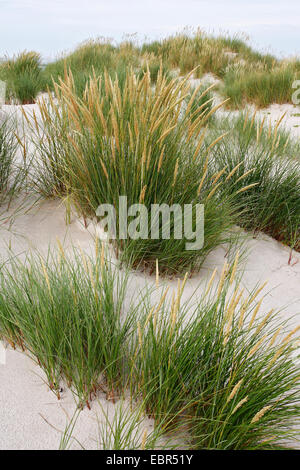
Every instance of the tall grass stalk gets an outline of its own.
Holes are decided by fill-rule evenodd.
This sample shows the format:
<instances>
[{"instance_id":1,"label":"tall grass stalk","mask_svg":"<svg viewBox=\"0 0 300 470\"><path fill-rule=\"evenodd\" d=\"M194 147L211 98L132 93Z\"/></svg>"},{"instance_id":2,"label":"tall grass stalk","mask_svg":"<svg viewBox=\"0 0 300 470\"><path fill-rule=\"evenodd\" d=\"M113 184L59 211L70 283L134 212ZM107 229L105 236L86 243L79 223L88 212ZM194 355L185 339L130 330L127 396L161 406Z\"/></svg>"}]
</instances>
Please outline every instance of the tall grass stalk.
<instances>
[{"instance_id":1,"label":"tall grass stalk","mask_svg":"<svg viewBox=\"0 0 300 470\"><path fill-rule=\"evenodd\" d=\"M121 400L115 407L113 411L109 412L109 409L105 410L102 405L103 418L98 420L99 432L99 440L98 444L100 449L105 450L133 450L174 449L178 444L174 438L172 439L165 435L163 427L158 425L153 428L151 424L145 415L143 403L132 403Z\"/></svg>"}]
</instances>

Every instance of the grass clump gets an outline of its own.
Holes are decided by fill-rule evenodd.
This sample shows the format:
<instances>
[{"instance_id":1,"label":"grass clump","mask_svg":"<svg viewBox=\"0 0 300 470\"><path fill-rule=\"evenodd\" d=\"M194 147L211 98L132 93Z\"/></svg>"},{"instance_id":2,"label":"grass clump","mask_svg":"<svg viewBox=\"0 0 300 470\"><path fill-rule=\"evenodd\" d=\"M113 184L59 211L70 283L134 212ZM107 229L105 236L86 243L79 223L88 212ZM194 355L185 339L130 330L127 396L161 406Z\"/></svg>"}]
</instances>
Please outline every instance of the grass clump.
<instances>
[{"instance_id":1,"label":"grass clump","mask_svg":"<svg viewBox=\"0 0 300 470\"><path fill-rule=\"evenodd\" d=\"M58 83L60 79L64 79L66 75L66 70L71 70L73 77L75 90L78 96L83 97L85 89L91 75L102 76L105 70L113 76L117 73L120 81L125 74L125 70L127 66L138 67L137 51L129 44L125 42L118 47L113 46L108 40L91 40L83 43L71 53L46 66L44 72L45 82L50 90L54 91L54 83Z\"/></svg>"},{"instance_id":2,"label":"grass clump","mask_svg":"<svg viewBox=\"0 0 300 470\"><path fill-rule=\"evenodd\" d=\"M0 116L0 206L5 202L10 201L12 197L20 187L21 177L21 171L17 168L15 160L17 148L17 141L14 134L15 128L14 122L5 116L2 120Z\"/></svg>"},{"instance_id":3,"label":"grass clump","mask_svg":"<svg viewBox=\"0 0 300 470\"><path fill-rule=\"evenodd\" d=\"M38 120L34 110L32 115L26 113L22 108L23 115L30 131L30 139L32 143L33 152L30 169L30 185L31 189L46 198L63 197L67 196L69 186L66 175L65 168L65 163L67 159L68 148L67 144L70 133L70 127L66 110L55 105L51 94L48 93L49 101L41 97L38 104L40 115Z\"/></svg>"},{"instance_id":4,"label":"grass clump","mask_svg":"<svg viewBox=\"0 0 300 470\"><path fill-rule=\"evenodd\" d=\"M144 318L139 324L132 355L132 373L136 396L142 398L147 413L158 423L166 422L166 429L179 431L184 429L192 449L228 449L234 450L282 448L289 438L297 439L297 432L294 427L299 420L299 368L294 364L293 356L297 347L297 328L288 334L284 334L284 325L273 310L264 315L259 313L263 299L258 299L263 285L247 295L239 282L234 283L237 259L232 267L225 264L217 288L212 287L216 273L216 269L200 301L183 303L181 299L184 285L179 283L178 289L168 301L166 290L157 304L146 306ZM283 336L278 336L282 330Z\"/></svg>"},{"instance_id":5,"label":"grass clump","mask_svg":"<svg viewBox=\"0 0 300 470\"><path fill-rule=\"evenodd\" d=\"M46 260L32 255L23 263L15 257L7 268L2 266L0 273L1 292L0 297L0 335L13 346L29 352L45 372L50 387L60 398L60 385L61 379L70 386L77 397L80 406L90 406L90 401L101 386L113 400L117 390L122 387L126 353L126 343L131 330L133 318L131 313L124 315L123 306L126 284L125 277L113 271L113 267L104 259L104 252L99 253L96 245L96 257L94 261L76 250L67 257L62 248L56 253L50 253Z\"/></svg>"},{"instance_id":6,"label":"grass clump","mask_svg":"<svg viewBox=\"0 0 300 470\"><path fill-rule=\"evenodd\" d=\"M213 105L213 96L210 90L213 86L207 88L206 84L202 86L198 88L195 94L193 94L195 90L192 88L186 98L186 102L188 107L188 103L192 101L190 108L191 116L191 120L194 122L199 114L199 108L204 115L210 114L208 122L210 124L214 116L211 112Z\"/></svg>"},{"instance_id":7,"label":"grass clump","mask_svg":"<svg viewBox=\"0 0 300 470\"><path fill-rule=\"evenodd\" d=\"M280 120L274 129L270 127L264 127L264 121L255 123L255 114L252 118L247 114L230 123L234 130L213 148L215 166L214 169L221 170L226 164L226 170L221 177L224 184L220 185L221 191L236 191L236 203L240 205L241 213L239 219L239 225L255 232L262 231L298 251L300 247L300 168L298 159L285 158L289 142L279 130ZM225 179L230 173L232 186L225 186Z\"/></svg>"},{"instance_id":8,"label":"grass clump","mask_svg":"<svg viewBox=\"0 0 300 470\"><path fill-rule=\"evenodd\" d=\"M198 29L197 32L191 34L187 31L169 37L163 40L158 44L156 42L145 45L141 51L154 53L162 58L163 62L167 64L172 68L179 68L181 74L185 74L198 67L195 75L200 76L204 73L211 72L218 76L222 76L223 71L229 63L230 59L225 53L224 48Z\"/></svg>"},{"instance_id":9,"label":"grass clump","mask_svg":"<svg viewBox=\"0 0 300 470\"><path fill-rule=\"evenodd\" d=\"M150 56L149 58L146 54L143 58L144 63L141 68L139 72L139 77L142 78L146 73L150 73L150 77L151 81L152 84L156 83L157 80L159 76L161 70L163 74L166 79L170 81L172 77L171 73L167 66L162 64L162 62L154 57Z\"/></svg>"},{"instance_id":10,"label":"grass clump","mask_svg":"<svg viewBox=\"0 0 300 470\"><path fill-rule=\"evenodd\" d=\"M252 113L248 111L242 111L235 115L229 114L227 117L223 116L210 122L209 128L209 132L213 132L215 136L228 131L234 141L238 135L241 141L243 138L242 134L246 133L245 141L254 145L258 143L265 148L273 150L277 157L282 157L294 160L299 160L300 154L300 147L298 142L295 138L291 137L289 130L282 125L285 115L281 116L274 126L270 118L268 122L268 116L264 116L263 118L259 118L256 111Z\"/></svg>"},{"instance_id":11,"label":"grass clump","mask_svg":"<svg viewBox=\"0 0 300 470\"><path fill-rule=\"evenodd\" d=\"M20 347L34 357L45 372L51 388L60 397L59 383L63 378L78 397L79 407L88 406L99 388L107 390L107 398L114 399L120 391L130 390L132 403L124 410L122 402L112 421L104 411L104 423L100 430L102 448L152 448L157 445L166 447L172 443L172 436L184 436L184 442L190 449L278 449L293 445L297 439L295 427L299 421L299 367L295 364L299 342L297 335L300 327L290 331L274 309L262 315L262 286L247 293L236 277L239 255L230 267L226 262L216 284L216 270L196 302L189 298L186 302L182 301L187 275L172 295L164 288L155 304L152 299L152 291L148 290L134 309L124 310L126 282L121 274L116 273L104 258L104 250L99 254L97 244L95 260L81 253L73 252L70 258L62 249L47 258L29 257L24 264L14 257L6 267L2 265L0 273L0 335L14 347ZM155 429L149 435L141 431L145 414L155 419ZM76 422L71 421L62 437L61 446L67 448ZM159 274L157 269L157 286L159 283Z\"/></svg>"},{"instance_id":12,"label":"grass clump","mask_svg":"<svg viewBox=\"0 0 300 470\"><path fill-rule=\"evenodd\" d=\"M24 51L12 59L8 59L0 65L0 79L6 82L6 98L7 102L16 101L21 104L28 104L34 102L38 94L44 88L44 82L41 67L41 58L38 53L31 51L30 52Z\"/></svg>"},{"instance_id":13,"label":"grass clump","mask_svg":"<svg viewBox=\"0 0 300 470\"><path fill-rule=\"evenodd\" d=\"M292 103L292 97L293 91L292 84L297 78L297 74L294 69L289 64L283 65L270 69L266 69L261 67L250 67L246 66L231 67L224 76L224 86L223 91L225 96L230 98L228 105L235 108L243 106L247 103L253 103L259 108L263 108L268 106L273 103Z\"/></svg>"},{"instance_id":14,"label":"grass clump","mask_svg":"<svg viewBox=\"0 0 300 470\"><path fill-rule=\"evenodd\" d=\"M238 63L242 60L250 64L258 64L269 69L278 63L275 57L269 54L263 54L252 49L244 38L239 37L221 36L215 37L210 35L199 29L195 31L185 28L185 30L172 36L166 38L161 41L154 41L143 45L141 49L141 53L148 53L162 58L164 64L168 64L170 68L179 68L181 73L185 74L196 68L195 74L198 78L205 73L211 73L223 79L229 65Z\"/></svg>"},{"instance_id":15,"label":"grass clump","mask_svg":"<svg viewBox=\"0 0 300 470\"><path fill-rule=\"evenodd\" d=\"M178 442L174 439L168 439L164 432L162 427L156 425L153 429L149 425L149 421L145 415L143 403L134 403L127 399L122 398L115 405L110 404L103 405L99 402L102 414L101 418L97 417L98 431L96 441L99 450L166 450L174 449L178 448ZM74 433L81 410L76 410L73 416L67 421L65 428L61 433L61 437L59 446L59 450L67 450L72 449L74 443L80 446L81 449L85 450L84 446L78 440L74 435Z\"/></svg>"},{"instance_id":16,"label":"grass clump","mask_svg":"<svg viewBox=\"0 0 300 470\"><path fill-rule=\"evenodd\" d=\"M270 69L279 63L275 56L269 53L264 53L254 50L249 44L249 36L242 34L244 35L238 35L230 36L228 35L215 38L216 41L221 45L228 51L238 54L238 59L246 62L249 64L258 64L263 65L266 69Z\"/></svg>"},{"instance_id":17,"label":"grass clump","mask_svg":"<svg viewBox=\"0 0 300 470\"><path fill-rule=\"evenodd\" d=\"M12 96L15 96L18 102L22 104L27 104L34 103L39 92L41 92L44 86L43 84L43 80L42 76L32 71L28 71L21 75L14 78L13 83Z\"/></svg>"},{"instance_id":18,"label":"grass clump","mask_svg":"<svg viewBox=\"0 0 300 470\"><path fill-rule=\"evenodd\" d=\"M174 449L174 442L165 436L162 426L156 426L151 430L144 425L147 424L143 403L138 403L134 404L129 401L121 400L115 407L113 418L103 409L104 420L99 423L99 438L98 445L100 450L139 450L162 449Z\"/></svg>"},{"instance_id":19,"label":"grass clump","mask_svg":"<svg viewBox=\"0 0 300 470\"><path fill-rule=\"evenodd\" d=\"M162 270L172 272L198 268L205 257L215 246L228 240L226 232L232 225L234 210L228 199L221 199L217 194L218 176L210 180L207 176L208 171L209 149L202 149L205 124L216 108L207 111L207 103L204 99L205 91L199 96L199 88L194 91L187 105L183 103L190 90L186 80L180 83L175 79L168 81L161 71L153 90L149 73L138 79L133 71L128 71L122 90L117 77L113 82L107 73L104 82L96 77L92 77L83 100L78 99L71 74L56 90L60 108L52 103L53 112L47 115L52 133L53 123L52 116L67 116L69 128L64 145L65 151L52 154L45 152L49 168L54 160L54 169L58 169L57 186L63 184L70 191L69 195L82 215L94 217L100 204L110 204L116 209L116 238L110 234L117 252L121 260L133 266L154 268L157 258ZM152 204L179 205L181 211L185 204L191 204L193 219L196 223L196 203L205 203L205 217L204 221L205 239L203 249L185 250L187 238L175 239L175 220L171 217L170 238L163 236L161 218L150 219ZM120 196L127 196L127 207L142 202L148 210L148 222L147 233L142 232L135 238L124 239L119 235ZM156 222L159 228L158 237L151 237L151 230ZM196 99L204 102L194 111L193 103Z\"/></svg>"}]
</instances>

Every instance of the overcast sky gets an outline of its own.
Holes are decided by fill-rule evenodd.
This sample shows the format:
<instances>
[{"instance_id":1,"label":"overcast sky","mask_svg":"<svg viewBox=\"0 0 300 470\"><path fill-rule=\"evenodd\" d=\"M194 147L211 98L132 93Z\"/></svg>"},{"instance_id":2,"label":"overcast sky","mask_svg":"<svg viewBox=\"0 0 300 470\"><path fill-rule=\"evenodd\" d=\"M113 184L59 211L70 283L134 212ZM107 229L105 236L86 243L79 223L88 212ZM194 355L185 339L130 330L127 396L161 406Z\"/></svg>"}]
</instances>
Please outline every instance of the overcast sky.
<instances>
[{"instance_id":1,"label":"overcast sky","mask_svg":"<svg viewBox=\"0 0 300 470\"><path fill-rule=\"evenodd\" d=\"M270 50L278 55L291 55L300 53L300 0L267 0L263 1L251 0L83 0L0 0L0 56L15 53L25 49L38 50L45 57L54 57L61 52L73 48L83 40L100 36L110 37L118 41L122 39L123 35L137 33L138 39L151 38L160 38L172 33L182 30L185 26L200 27L210 32L228 31L232 33L244 32L249 34L254 45L259 49Z\"/></svg>"}]
</instances>

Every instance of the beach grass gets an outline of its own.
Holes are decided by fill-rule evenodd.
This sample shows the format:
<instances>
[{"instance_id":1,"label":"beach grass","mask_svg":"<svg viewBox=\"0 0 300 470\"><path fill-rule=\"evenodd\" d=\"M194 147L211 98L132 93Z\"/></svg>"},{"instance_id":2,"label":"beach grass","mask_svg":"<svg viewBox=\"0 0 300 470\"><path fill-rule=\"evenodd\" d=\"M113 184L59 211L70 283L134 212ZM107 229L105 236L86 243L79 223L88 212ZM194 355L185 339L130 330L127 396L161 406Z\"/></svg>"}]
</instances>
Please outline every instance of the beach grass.
<instances>
[{"instance_id":1,"label":"beach grass","mask_svg":"<svg viewBox=\"0 0 300 470\"><path fill-rule=\"evenodd\" d=\"M119 233L119 196L127 196L127 205L143 203L150 212L152 204L180 205L181 211L185 204L191 204L193 221L196 213L196 204L205 204L205 239L203 248L196 250L185 250L187 239L175 237L174 219L171 220L171 239L162 235L161 219L156 219L160 229L157 237L152 237L153 221L149 219L147 233L135 239L116 236L113 242L120 260L131 266L153 269L157 259L162 271L173 273L197 269L210 251L219 244L226 243L229 239L227 231L232 227L235 214L234 206L229 199L220 199L220 195L215 195L219 177L207 178L209 155L209 148L202 149L206 123L220 105L209 110L209 101L205 99L206 91L199 87L191 93L187 80L180 82L175 78L170 81L161 70L153 90L149 71L139 78L132 70L128 70L125 81L121 86L117 77L113 82L107 72L103 81L95 76L91 78L83 101L78 98L71 73L56 89L56 95L59 105L50 100L51 109L47 111L45 103L39 105L45 124L47 140L35 128L36 147L44 163L37 181L45 181L46 193L51 193L51 186L54 181L52 193L59 195L63 189L75 206L83 217L95 217L99 204L111 204L117 212L117 233ZM50 168L50 180L46 179Z\"/></svg>"},{"instance_id":2,"label":"beach grass","mask_svg":"<svg viewBox=\"0 0 300 470\"><path fill-rule=\"evenodd\" d=\"M241 61L250 64L259 64L259 66L269 69L278 64L278 60L269 53L262 53L255 50L250 46L248 38L236 35L232 36L226 35L213 36L200 29L186 28L182 31L158 41L157 40L143 44L141 48L141 53L149 53L162 58L163 62L173 68L178 68L182 74L186 74L197 67L195 74L197 78L206 73L211 73L222 79L226 73L228 66L238 63Z\"/></svg>"},{"instance_id":3,"label":"beach grass","mask_svg":"<svg viewBox=\"0 0 300 470\"><path fill-rule=\"evenodd\" d=\"M11 58L7 58L0 66L0 79L6 82L6 98L7 102L14 102L24 104L34 103L39 92L43 90L44 86L44 81L41 68L41 57L37 52L31 51L24 51Z\"/></svg>"},{"instance_id":4,"label":"beach grass","mask_svg":"<svg viewBox=\"0 0 300 470\"><path fill-rule=\"evenodd\" d=\"M100 426L101 448L118 449L133 448L171 448L173 436L183 438L184 448L242 450L291 448L297 444L297 425L299 421L299 368L297 364L299 326L292 329L276 310L264 311L263 294L265 283L248 292L244 289L238 274L239 254L230 266L226 262L217 282L216 268L207 284L202 286L202 296L190 297L182 301L188 274L171 293L167 287L159 288L160 278L157 270L156 283L160 293L154 301L153 290L149 286L141 297L137 295L134 309L124 307L124 301L129 302L125 276L112 271L111 264L105 259L104 252L96 247L96 256L89 257L85 254L72 252L68 255L59 247L58 252L46 258L38 256L28 257L24 263L14 257L0 270L0 329L2 339L30 354L40 364L48 379L50 388L60 397L62 382L73 390L80 409L84 406L90 407L99 390L107 392L107 400L112 401L130 391L130 397L126 410L121 403L112 420L104 409L104 420ZM61 448L68 448L76 422L76 417L62 435ZM154 419L154 430L150 433L143 432L141 427L146 416Z\"/></svg>"},{"instance_id":5,"label":"beach grass","mask_svg":"<svg viewBox=\"0 0 300 470\"><path fill-rule=\"evenodd\" d=\"M178 289L169 297L165 290L160 300L145 307L144 319L139 322L131 355L134 392L137 397L142 397L147 414L158 423L164 422L166 430L184 430L191 449L245 449L267 449L284 447L289 439L297 439L296 421L299 414L299 370L292 359L297 350L297 328L285 334L285 325L276 311L260 313L263 307L262 285L247 294L239 282L234 282L237 259L231 268L225 263L218 285L214 285L215 270L200 300L185 302L181 300L185 281L178 284Z\"/></svg>"},{"instance_id":6,"label":"beach grass","mask_svg":"<svg viewBox=\"0 0 300 470\"><path fill-rule=\"evenodd\" d=\"M68 70L72 72L75 89L77 94L82 97L91 75L102 76L105 71L113 76L117 74L120 80L125 68L131 66L136 68L139 64L138 54L135 49L125 42L118 47L114 46L108 40L104 40L86 41L81 44L72 52L63 56L57 60L48 64L43 72L46 85L50 90L54 91L55 86L54 84L59 82L59 79L64 79Z\"/></svg>"},{"instance_id":7,"label":"beach grass","mask_svg":"<svg viewBox=\"0 0 300 470\"><path fill-rule=\"evenodd\" d=\"M293 82L298 79L298 74L293 66L288 63L268 69L257 66L251 66L250 68L246 65L229 68L224 76L224 86L222 89L224 96L231 99L227 103L229 107L237 108L243 107L246 103L252 103L259 108L264 108L274 103L282 104L285 103L292 103L293 87Z\"/></svg>"},{"instance_id":8,"label":"beach grass","mask_svg":"<svg viewBox=\"0 0 300 470\"><path fill-rule=\"evenodd\" d=\"M19 191L21 183L24 180L21 168L16 164L17 140L15 136L16 126L13 118L4 116L0 122L0 207L5 203L9 203L14 195Z\"/></svg>"},{"instance_id":9,"label":"beach grass","mask_svg":"<svg viewBox=\"0 0 300 470\"><path fill-rule=\"evenodd\" d=\"M237 191L236 203L240 205L241 213L239 221L239 225L256 233L262 231L292 248L299 251L300 235L299 229L300 225L300 175L299 156L297 152L297 145L289 142L284 131L281 135L279 128L280 120L274 129L263 121L256 123L255 116L248 113L229 121L225 126L233 127L230 133L213 148L215 164L211 171L221 170L226 164L226 170L222 176L224 184L227 176L238 166L231 178L232 186L220 185L220 191ZM245 186L251 187L251 190L242 190ZM288 152L296 151L294 155Z\"/></svg>"},{"instance_id":10,"label":"beach grass","mask_svg":"<svg viewBox=\"0 0 300 470\"><path fill-rule=\"evenodd\" d=\"M184 445L193 450L246 450L291 448L299 444L299 328L292 329L282 320L280 311L264 311L264 284L248 292L237 274L241 253L231 263L227 260L218 278L217 268L199 295L183 300L188 277L200 269L208 254L220 246L225 247L227 258L238 225L255 236L261 231L292 249L300 251L300 145L280 128L283 117L274 126L247 111L229 117L216 113L220 107L241 108L250 103L261 109L273 103L291 103L294 82L300 71L299 61L281 61L271 55L255 52L243 38L225 36L213 37L198 30L192 33L185 31L162 40L139 45L128 39L116 46L107 40L87 41L71 53L42 68L39 54L26 51L0 64L0 79L7 82L7 102L27 104L35 102L39 92L48 90L47 96L39 98L35 112L22 111L29 132L24 141L19 137L13 119L5 119L0 124L0 212L22 188L45 198L59 198L81 218L103 224L103 215L98 206L109 205L116 211L115 228L105 226L105 231L118 262L116 267L97 238L94 253L89 255L74 247L68 254L60 244L46 256L29 253L25 259L14 256L0 266L0 338L31 356L42 369L49 387L60 400L63 387L71 389L81 410L104 392L108 401L121 400L113 418L103 409L104 420L100 425L99 448L120 450L172 448L172 436L184 436ZM199 203L204 205L204 246L189 250L185 247L192 239L185 234L178 236L175 206L181 211L186 204L191 204L192 230L195 234ZM130 214L127 221L139 236L135 238L121 235L121 198L126 196L126 208L144 204L147 222L143 227L132 220L139 210ZM129 300L128 267L156 275L156 289L148 287ZM206 72L224 80L218 88L225 100L216 106L211 86L191 87L190 78L202 78ZM153 204L173 207L169 234L164 232L168 223L159 213L151 220ZM69 448L77 420L77 413L62 434L60 449ZM177 288L173 290L160 284L160 277L179 276ZM143 430L145 417L153 419L155 424L153 432ZM17 149L23 152L23 163L16 164ZM129 393L130 408L122 401Z\"/></svg>"},{"instance_id":11,"label":"beach grass","mask_svg":"<svg viewBox=\"0 0 300 470\"><path fill-rule=\"evenodd\" d=\"M67 257L60 244L58 249L49 253L47 258L31 254L24 262L17 258L12 259L8 267L2 266L0 274L1 291L0 298L0 324L1 336L13 346L28 352L44 371L50 389L60 398L60 390L62 380L72 389L77 399L78 406L90 406L90 402L101 387L113 399L114 395L122 386L126 356L126 343L131 331L134 309L124 316L123 305L126 286L126 276L117 273L104 257L104 252L96 250L96 260L92 260L86 255L75 250Z\"/></svg>"},{"instance_id":12,"label":"beach grass","mask_svg":"<svg viewBox=\"0 0 300 470\"><path fill-rule=\"evenodd\" d=\"M112 76L125 74L126 67L131 67L141 76L149 66L152 81L156 80L161 63L166 76L171 72L185 75L194 70L194 78L201 78L206 72L224 80L223 93L230 98L230 107L242 107L247 101L263 107L274 102L291 102L292 89L291 84L299 72L299 60L280 60L271 54L260 52L252 48L247 37L239 35L230 36L226 35L213 36L200 29L186 29L163 39L139 44L137 40L130 38L124 40L118 44L114 44L111 40L103 38L85 41L72 51L62 55L42 68L40 55L36 52L23 52L12 58L7 58L0 66L0 79L7 81L7 101L14 100L24 104L33 102L40 91L54 90L54 84L65 77L65 70L71 70L77 94L82 97L91 74L98 76L103 75L105 70Z\"/></svg>"}]
</instances>

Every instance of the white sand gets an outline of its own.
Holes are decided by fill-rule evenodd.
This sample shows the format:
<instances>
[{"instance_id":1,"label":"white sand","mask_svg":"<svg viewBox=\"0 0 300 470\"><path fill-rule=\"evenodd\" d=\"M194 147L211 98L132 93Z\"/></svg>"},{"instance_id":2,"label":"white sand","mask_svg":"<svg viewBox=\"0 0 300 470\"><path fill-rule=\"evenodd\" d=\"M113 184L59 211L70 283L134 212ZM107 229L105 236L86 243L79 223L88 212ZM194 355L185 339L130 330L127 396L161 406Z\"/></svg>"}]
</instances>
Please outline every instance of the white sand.
<instances>
[{"instance_id":1,"label":"white sand","mask_svg":"<svg viewBox=\"0 0 300 470\"><path fill-rule=\"evenodd\" d=\"M59 430L63 430L67 420L66 414L71 418L76 408L70 391L64 390L60 403L44 383L42 370L30 359L20 352L7 350L7 365L0 365L0 449L58 449L60 437ZM243 266L244 271L242 281L246 288L252 290L259 282L270 281L264 291L267 294L263 304L263 311L267 312L272 308L283 309L280 315L291 320L291 326L300 324L300 254L293 251L291 263L288 265L290 250L265 235L261 235L258 239L248 238L246 243L248 256ZM70 225L65 225L65 210L59 201L44 201L37 205L26 213L21 212L15 219L12 230L8 231L5 226L0 226L0 259L5 260L10 252L24 256L29 249L36 249L45 253L50 245L55 246L57 237L67 249L73 244L81 246L83 250L90 251L93 245L93 239L89 232L84 229L74 217ZM97 448L98 430L97 420L104 421L101 405L107 408L111 417L117 405L107 402L104 396L99 396L99 402L95 401L91 411L85 409L81 413L75 429L74 435L85 448ZM224 262L225 249L220 247L209 255L200 273L188 281L185 292L186 299L193 291L195 287L209 278L213 269L217 266L219 275ZM132 273L129 296L135 292L138 286L142 287L146 282L155 283L151 277ZM278 117L282 108L275 105L270 108L274 122ZM146 418L142 426L150 431L153 423ZM176 279L164 282L176 288ZM80 447L76 441L72 441L74 449ZM202 294L200 288L198 295ZM292 123L293 117L289 117Z\"/></svg>"}]
</instances>

